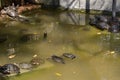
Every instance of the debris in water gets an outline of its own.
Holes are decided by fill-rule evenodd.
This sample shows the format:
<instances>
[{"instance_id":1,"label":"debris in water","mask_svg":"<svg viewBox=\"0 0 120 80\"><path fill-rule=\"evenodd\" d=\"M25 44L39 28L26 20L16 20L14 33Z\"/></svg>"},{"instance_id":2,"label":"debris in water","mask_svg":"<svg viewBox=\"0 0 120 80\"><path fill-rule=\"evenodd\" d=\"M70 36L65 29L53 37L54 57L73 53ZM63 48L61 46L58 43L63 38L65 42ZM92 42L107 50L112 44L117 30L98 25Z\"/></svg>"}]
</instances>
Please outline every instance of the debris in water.
<instances>
[{"instance_id":1,"label":"debris in water","mask_svg":"<svg viewBox=\"0 0 120 80\"><path fill-rule=\"evenodd\" d=\"M96 33L99 35L101 35L101 32Z\"/></svg>"},{"instance_id":2,"label":"debris in water","mask_svg":"<svg viewBox=\"0 0 120 80\"><path fill-rule=\"evenodd\" d=\"M116 52L114 51L109 52L112 54L113 54Z\"/></svg>"},{"instance_id":3,"label":"debris in water","mask_svg":"<svg viewBox=\"0 0 120 80\"><path fill-rule=\"evenodd\" d=\"M34 57L33 58L37 57L39 55L36 54L32 56Z\"/></svg>"},{"instance_id":4,"label":"debris in water","mask_svg":"<svg viewBox=\"0 0 120 80\"><path fill-rule=\"evenodd\" d=\"M61 77L63 75L60 73L55 73L56 76Z\"/></svg>"},{"instance_id":5,"label":"debris in water","mask_svg":"<svg viewBox=\"0 0 120 80\"><path fill-rule=\"evenodd\" d=\"M11 55L7 58L11 59L15 57L17 55L14 54L12 55Z\"/></svg>"},{"instance_id":6,"label":"debris in water","mask_svg":"<svg viewBox=\"0 0 120 80\"><path fill-rule=\"evenodd\" d=\"M46 39L47 37L47 32L44 32L44 34L43 38Z\"/></svg>"},{"instance_id":7,"label":"debris in water","mask_svg":"<svg viewBox=\"0 0 120 80\"><path fill-rule=\"evenodd\" d=\"M73 73L74 74L76 74L75 70Z\"/></svg>"}]
</instances>

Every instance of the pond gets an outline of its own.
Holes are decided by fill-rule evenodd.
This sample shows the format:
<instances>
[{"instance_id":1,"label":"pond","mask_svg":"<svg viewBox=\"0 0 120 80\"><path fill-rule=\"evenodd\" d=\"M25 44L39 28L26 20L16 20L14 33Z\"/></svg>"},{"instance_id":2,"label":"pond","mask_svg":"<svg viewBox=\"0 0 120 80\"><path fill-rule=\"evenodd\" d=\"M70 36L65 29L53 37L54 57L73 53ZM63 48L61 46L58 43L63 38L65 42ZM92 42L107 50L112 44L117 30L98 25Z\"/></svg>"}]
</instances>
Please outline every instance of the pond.
<instances>
[{"instance_id":1,"label":"pond","mask_svg":"<svg viewBox=\"0 0 120 80\"><path fill-rule=\"evenodd\" d=\"M14 63L27 62L29 61L36 55L41 58L45 60L45 63L41 65L40 69L38 69L25 73L15 76L10 77L8 80L119 80L120 78L119 74L120 74L120 43L119 44L120 38L120 34L118 33L110 33L106 31L101 31L97 29L94 27L87 25L86 15L88 17L87 15L70 12L48 11L38 9L40 10L34 10L23 14L26 16L30 19L30 23L23 23L11 20L6 19L0 23L0 39L4 39L0 41L0 65L3 65L9 63ZM57 63L47 59L54 55L60 56L64 53L70 53L75 54L76 58L72 60L67 58L64 58L65 62L65 64ZM14 58L9 58L10 53L11 54L15 54ZM35 36L30 36L28 35L33 35ZM26 35L29 36L29 37L26 37Z\"/></svg>"}]
</instances>

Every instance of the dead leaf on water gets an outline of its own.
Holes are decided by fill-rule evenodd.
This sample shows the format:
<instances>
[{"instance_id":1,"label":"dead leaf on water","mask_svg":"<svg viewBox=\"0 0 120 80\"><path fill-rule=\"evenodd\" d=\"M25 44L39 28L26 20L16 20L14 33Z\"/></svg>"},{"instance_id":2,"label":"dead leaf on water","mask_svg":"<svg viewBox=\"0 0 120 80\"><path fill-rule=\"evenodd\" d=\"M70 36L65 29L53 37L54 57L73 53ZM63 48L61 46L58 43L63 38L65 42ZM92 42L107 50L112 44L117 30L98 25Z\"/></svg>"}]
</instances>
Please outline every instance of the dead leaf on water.
<instances>
[{"instance_id":1,"label":"dead leaf on water","mask_svg":"<svg viewBox=\"0 0 120 80\"><path fill-rule=\"evenodd\" d=\"M37 57L37 54L36 54L32 56L34 57L33 58Z\"/></svg>"},{"instance_id":2,"label":"dead leaf on water","mask_svg":"<svg viewBox=\"0 0 120 80\"><path fill-rule=\"evenodd\" d=\"M7 58L11 59L15 57L17 55L14 54L12 55L11 55Z\"/></svg>"},{"instance_id":3,"label":"dead leaf on water","mask_svg":"<svg viewBox=\"0 0 120 80\"><path fill-rule=\"evenodd\" d=\"M101 32L96 33L99 35L101 35Z\"/></svg>"},{"instance_id":4,"label":"dead leaf on water","mask_svg":"<svg viewBox=\"0 0 120 80\"><path fill-rule=\"evenodd\" d=\"M55 73L55 75L61 77L63 75L60 73Z\"/></svg>"},{"instance_id":5,"label":"dead leaf on water","mask_svg":"<svg viewBox=\"0 0 120 80\"><path fill-rule=\"evenodd\" d=\"M112 54L113 54L116 52L114 51L109 52Z\"/></svg>"}]
</instances>

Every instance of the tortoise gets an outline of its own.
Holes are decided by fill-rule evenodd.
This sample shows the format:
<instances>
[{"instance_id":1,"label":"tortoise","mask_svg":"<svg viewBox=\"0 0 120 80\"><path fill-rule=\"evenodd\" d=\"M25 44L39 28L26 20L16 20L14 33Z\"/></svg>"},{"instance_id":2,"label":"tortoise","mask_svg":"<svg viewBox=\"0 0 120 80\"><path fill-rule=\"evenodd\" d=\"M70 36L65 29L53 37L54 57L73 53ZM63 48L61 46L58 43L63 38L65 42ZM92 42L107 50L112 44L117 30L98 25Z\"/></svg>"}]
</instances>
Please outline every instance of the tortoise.
<instances>
[{"instance_id":1,"label":"tortoise","mask_svg":"<svg viewBox=\"0 0 120 80\"><path fill-rule=\"evenodd\" d=\"M13 19L17 20L21 22L29 22L29 19L26 18L21 16L21 15L18 14L18 9L17 11L18 7L17 5L16 8L13 4L12 6L4 7L4 9L2 9L3 13L4 13Z\"/></svg>"},{"instance_id":2,"label":"tortoise","mask_svg":"<svg viewBox=\"0 0 120 80\"><path fill-rule=\"evenodd\" d=\"M6 7L4 7L4 10L8 16L14 19L14 18L18 17L18 13L15 8L14 6L14 8L10 6Z\"/></svg>"},{"instance_id":3,"label":"tortoise","mask_svg":"<svg viewBox=\"0 0 120 80\"><path fill-rule=\"evenodd\" d=\"M96 28L100 29L101 30L106 30L110 27L107 23L103 22L99 22L96 24Z\"/></svg>"},{"instance_id":4,"label":"tortoise","mask_svg":"<svg viewBox=\"0 0 120 80\"><path fill-rule=\"evenodd\" d=\"M30 62L30 64L34 65L32 66L37 66L45 63L46 62L42 59L38 57L33 58Z\"/></svg>"},{"instance_id":5,"label":"tortoise","mask_svg":"<svg viewBox=\"0 0 120 80\"><path fill-rule=\"evenodd\" d=\"M28 70L32 69L33 66L31 66L33 65L27 62L21 62L23 63L19 63L19 67L22 69L27 69Z\"/></svg>"},{"instance_id":6,"label":"tortoise","mask_svg":"<svg viewBox=\"0 0 120 80\"><path fill-rule=\"evenodd\" d=\"M32 41L39 40L40 36L39 34L33 33L31 34L24 34L21 38L21 40L25 42L30 41Z\"/></svg>"},{"instance_id":7,"label":"tortoise","mask_svg":"<svg viewBox=\"0 0 120 80\"><path fill-rule=\"evenodd\" d=\"M89 22L89 23L91 26L95 26L97 23L97 19L94 17L90 17Z\"/></svg>"},{"instance_id":8,"label":"tortoise","mask_svg":"<svg viewBox=\"0 0 120 80\"><path fill-rule=\"evenodd\" d=\"M108 18L106 16L100 15L95 15L95 19L96 18L98 22L106 22L107 23L108 22Z\"/></svg>"},{"instance_id":9,"label":"tortoise","mask_svg":"<svg viewBox=\"0 0 120 80\"><path fill-rule=\"evenodd\" d=\"M113 24L108 30L109 32L116 33L120 32L120 25Z\"/></svg>"},{"instance_id":10,"label":"tortoise","mask_svg":"<svg viewBox=\"0 0 120 80\"><path fill-rule=\"evenodd\" d=\"M63 58L55 55L51 56L52 60L59 63L65 64L65 62Z\"/></svg>"},{"instance_id":11,"label":"tortoise","mask_svg":"<svg viewBox=\"0 0 120 80\"><path fill-rule=\"evenodd\" d=\"M76 56L70 53L63 53L63 56L67 58L74 59L76 58Z\"/></svg>"},{"instance_id":12,"label":"tortoise","mask_svg":"<svg viewBox=\"0 0 120 80\"><path fill-rule=\"evenodd\" d=\"M13 64L6 64L0 67L0 71L1 73L6 75L11 74L19 74L20 73L20 69L17 65Z\"/></svg>"}]
</instances>

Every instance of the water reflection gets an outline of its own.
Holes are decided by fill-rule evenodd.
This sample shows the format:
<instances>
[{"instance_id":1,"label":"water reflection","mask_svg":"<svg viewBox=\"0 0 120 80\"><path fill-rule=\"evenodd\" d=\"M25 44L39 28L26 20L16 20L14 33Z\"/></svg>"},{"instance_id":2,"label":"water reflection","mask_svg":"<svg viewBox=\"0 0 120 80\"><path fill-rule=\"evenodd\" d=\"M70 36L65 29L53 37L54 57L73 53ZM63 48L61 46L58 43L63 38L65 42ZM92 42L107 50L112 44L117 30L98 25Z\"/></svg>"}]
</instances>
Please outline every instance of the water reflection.
<instances>
[{"instance_id":1,"label":"water reflection","mask_svg":"<svg viewBox=\"0 0 120 80\"><path fill-rule=\"evenodd\" d=\"M87 26L83 28L85 29L83 30L89 30L90 29L89 22L89 17L93 15L90 15L90 13L89 9L87 9L85 14L72 12L73 11L65 12L61 13L60 16L60 22L64 24L69 24L79 26ZM86 3L86 5L87 5L87 4Z\"/></svg>"},{"instance_id":2,"label":"water reflection","mask_svg":"<svg viewBox=\"0 0 120 80\"><path fill-rule=\"evenodd\" d=\"M86 15L85 14L81 14L72 12L66 12L62 14L61 13L60 18L61 22L65 24L70 24L77 25L81 25L85 26L86 24Z\"/></svg>"}]
</instances>

